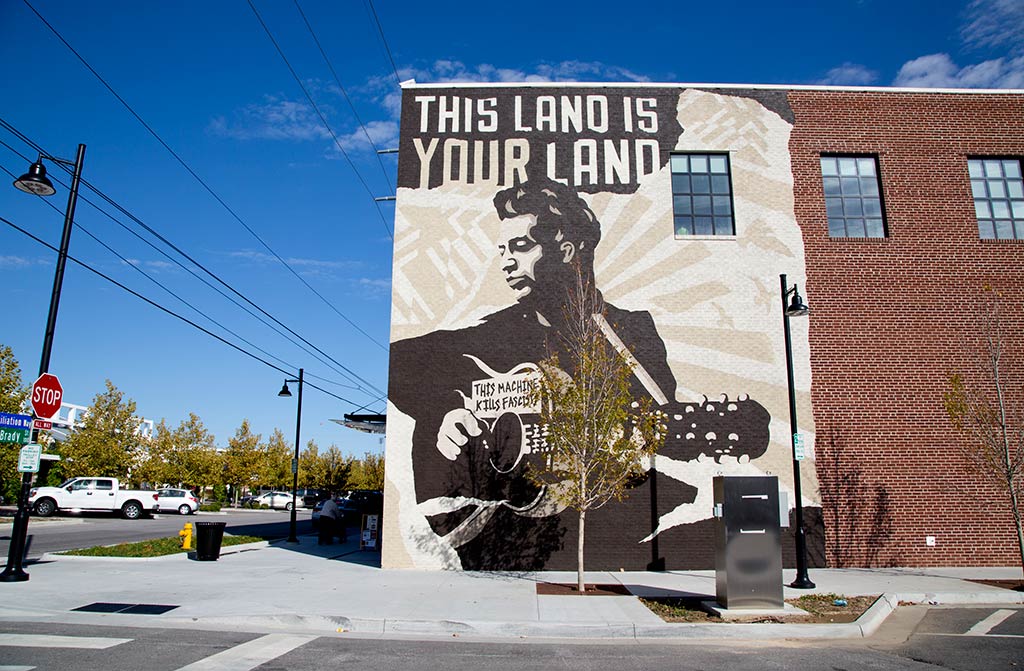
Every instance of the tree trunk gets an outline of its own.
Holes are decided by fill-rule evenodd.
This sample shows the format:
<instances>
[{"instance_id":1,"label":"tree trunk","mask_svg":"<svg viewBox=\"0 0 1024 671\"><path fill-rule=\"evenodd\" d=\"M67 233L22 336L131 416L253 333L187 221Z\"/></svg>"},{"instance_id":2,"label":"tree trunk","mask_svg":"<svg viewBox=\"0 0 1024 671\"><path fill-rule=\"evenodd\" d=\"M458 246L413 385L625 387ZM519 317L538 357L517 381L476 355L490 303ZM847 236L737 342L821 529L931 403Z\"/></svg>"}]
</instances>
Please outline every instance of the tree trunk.
<instances>
[{"instance_id":1,"label":"tree trunk","mask_svg":"<svg viewBox=\"0 0 1024 671\"><path fill-rule=\"evenodd\" d=\"M1024 527L1022 527L1022 519L1017 494L1014 486L1016 483L1011 479L1009 485L1009 490L1013 515L1015 522L1018 541L1018 546L1020 554L1022 571L1024 571Z\"/></svg>"},{"instance_id":2,"label":"tree trunk","mask_svg":"<svg viewBox=\"0 0 1024 671\"><path fill-rule=\"evenodd\" d=\"M578 558L577 581L578 593L582 596L585 592L584 571L584 552L585 520L586 510L579 510L579 516L578 539L577 560Z\"/></svg>"}]
</instances>

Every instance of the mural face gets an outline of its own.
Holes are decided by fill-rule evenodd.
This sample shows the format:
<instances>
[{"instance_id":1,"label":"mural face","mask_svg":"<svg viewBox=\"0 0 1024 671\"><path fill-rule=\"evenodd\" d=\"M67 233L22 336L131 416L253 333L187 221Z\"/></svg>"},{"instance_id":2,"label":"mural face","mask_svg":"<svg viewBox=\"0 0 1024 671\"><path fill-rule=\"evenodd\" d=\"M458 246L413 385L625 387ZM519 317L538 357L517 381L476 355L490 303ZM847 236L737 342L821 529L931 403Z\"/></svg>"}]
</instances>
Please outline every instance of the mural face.
<instances>
[{"instance_id":1,"label":"mural face","mask_svg":"<svg viewBox=\"0 0 1024 671\"><path fill-rule=\"evenodd\" d=\"M744 92L721 93L667 88L410 88L404 92L396 233L388 421L384 565L392 567L491 569L551 569L575 567L575 513L563 511L524 475L543 458L545 429L528 397L538 363L560 347L564 305L580 271L602 291L606 312L596 317L607 340L633 358L633 395L650 397L669 417L669 438L626 498L587 515L588 568L710 567L711 478L717 474L785 476L790 459L780 301L774 289L779 271L801 280L804 256L793 214L788 154L789 113L773 93L761 101ZM669 158L676 150L730 153L737 235L719 238L674 238ZM793 325L801 390L809 389L806 332ZM800 400L803 427L811 426L807 393Z\"/></svg>"}]
</instances>

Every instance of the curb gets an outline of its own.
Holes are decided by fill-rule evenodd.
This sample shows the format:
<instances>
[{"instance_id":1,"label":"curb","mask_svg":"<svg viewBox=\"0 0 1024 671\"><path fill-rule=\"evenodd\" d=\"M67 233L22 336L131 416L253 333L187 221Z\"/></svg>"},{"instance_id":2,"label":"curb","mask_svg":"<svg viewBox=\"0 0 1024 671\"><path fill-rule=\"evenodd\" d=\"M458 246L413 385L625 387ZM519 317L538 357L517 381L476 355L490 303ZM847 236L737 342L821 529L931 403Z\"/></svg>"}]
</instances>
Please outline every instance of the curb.
<instances>
[{"instance_id":1,"label":"curb","mask_svg":"<svg viewBox=\"0 0 1024 671\"><path fill-rule=\"evenodd\" d=\"M39 562L48 561L91 561L95 562L112 561L145 562L173 561L182 558L190 560L195 551L181 552L155 557L122 557L100 556L88 556L70 555L58 553L44 553L35 561ZM265 548L270 546L271 541L261 541L257 542L222 547L219 556L229 555L245 551Z\"/></svg>"}]
</instances>

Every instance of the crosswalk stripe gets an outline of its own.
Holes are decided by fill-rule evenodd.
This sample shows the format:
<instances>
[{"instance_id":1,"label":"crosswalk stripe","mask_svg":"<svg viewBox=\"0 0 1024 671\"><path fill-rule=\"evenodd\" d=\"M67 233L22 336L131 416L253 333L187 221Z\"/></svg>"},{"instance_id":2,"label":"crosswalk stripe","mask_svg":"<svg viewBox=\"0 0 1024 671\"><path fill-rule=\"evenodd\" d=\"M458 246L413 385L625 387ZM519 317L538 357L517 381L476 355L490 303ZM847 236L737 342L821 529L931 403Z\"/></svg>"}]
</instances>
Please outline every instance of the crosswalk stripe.
<instances>
[{"instance_id":1,"label":"crosswalk stripe","mask_svg":"<svg viewBox=\"0 0 1024 671\"><path fill-rule=\"evenodd\" d=\"M972 636L982 636L986 634L1018 611L1007 609L1000 609L995 612L969 629L965 635Z\"/></svg>"},{"instance_id":2,"label":"crosswalk stripe","mask_svg":"<svg viewBox=\"0 0 1024 671\"><path fill-rule=\"evenodd\" d=\"M0 665L0 671L33 671L38 667L32 666L10 666Z\"/></svg>"},{"instance_id":3,"label":"crosswalk stripe","mask_svg":"<svg viewBox=\"0 0 1024 671\"><path fill-rule=\"evenodd\" d=\"M93 649L107 649L131 641L132 639L121 638L89 637L49 635L17 634L0 634L0 646L15 647L68 648Z\"/></svg>"},{"instance_id":4,"label":"crosswalk stripe","mask_svg":"<svg viewBox=\"0 0 1024 671\"><path fill-rule=\"evenodd\" d=\"M178 669L177 671L249 671L317 638L317 636L303 635L270 634L234 647Z\"/></svg>"}]
</instances>

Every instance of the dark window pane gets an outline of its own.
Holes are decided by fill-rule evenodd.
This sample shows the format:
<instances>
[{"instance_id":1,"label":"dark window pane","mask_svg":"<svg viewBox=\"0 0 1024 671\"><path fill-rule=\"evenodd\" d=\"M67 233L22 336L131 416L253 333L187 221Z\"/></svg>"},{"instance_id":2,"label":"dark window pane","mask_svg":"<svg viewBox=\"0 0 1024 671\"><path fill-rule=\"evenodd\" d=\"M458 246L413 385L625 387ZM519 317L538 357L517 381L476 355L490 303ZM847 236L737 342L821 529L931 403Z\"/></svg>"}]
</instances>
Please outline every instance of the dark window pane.
<instances>
[{"instance_id":1,"label":"dark window pane","mask_svg":"<svg viewBox=\"0 0 1024 671\"><path fill-rule=\"evenodd\" d=\"M713 213L716 215L727 215L731 214L731 204L729 196L713 196Z\"/></svg>"},{"instance_id":2,"label":"dark window pane","mask_svg":"<svg viewBox=\"0 0 1024 671\"><path fill-rule=\"evenodd\" d=\"M826 196L833 195L837 196L841 194L840 187L840 181L838 177L827 177L823 179L824 192Z\"/></svg>"},{"instance_id":3,"label":"dark window pane","mask_svg":"<svg viewBox=\"0 0 1024 671\"><path fill-rule=\"evenodd\" d=\"M731 217L714 217L714 231L715 235L733 235L733 225Z\"/></svg>"},{"instance_id":4,"label":"dark window pane","mask_svg":"<svg viewBox=\"0 0 1024 671\"><path fill-rule=\"evenodd\" d=\"M848 198L844 200L844 213L846 217L856 216L860 216L863 214L862 201L857 198Z\"/></svg>"},{"instance_id":5,"label":"dark window pane","mask_svg":"<svg viewBox=\"0 0 1024 671\"><path fill-rule=\"evenodd\" d=\"M848 219L846 220L847 226L847 233L849 237L866 237L865 227L863 219Z\"/></svg>"},{"instance_id":6,"label":"dark window pane","mask_svg":"<svg viewBox=\"0 0 1024 671\"><path fill-rule=\"evenodd\" d=\"M859 183L859 179L852 177L841 177L841 187L843 195L860 195Z\"/></svg>"},{"instance_id":7,"label":"dark window pane","mask_svg":"<svg viewBox=\"0 0 1024 671\"><path fill-rule=\"evenodd\" d=\"M881 205L879 199L869 198L865 198L863 201L864 215L872 217L881 217Z\"/></svg>"},{"instance_id":8,"label":"dark window pane","mask_svg":"<svg viewBox=\"0 0 1024 671\"><path fill-rule=\"evenodd\" d=\"M695 234L700 235L713 235L713 225L711 217L695 217Z\"/></svg>"},{"instance_id":9,"label":"dark window pane","mask_svg":"<svg viewBox=\"0 0 1024 671\"><path fill-rule=\"evenodd\" d=\"M693 196L693 205L694 213L698 215L709 215L712 213L711 206L711 196Z\"/></svg>"},{"instance_id":10,"label":"dark window pane","mask_svg":"<svg viewBox=\"0 0 1024 671\"><path fill-rule=\"evenodd\" d=\"M702 193L700 194L710 193L710 178L706 175L698 175L696 174L691 176L691 180L693 193Z\"/></svg>"},{"instance_id":11,"label":"dark window pane","mask_svg":"<svg viewBox=\"0 0 1024 671\"><path fill-rule=\"evenodd\" d=\"M729 179L728 175L713 175L711 178L711 184L712 192L718 194L728 194L730 191Z\"/></svg>"},{"instance_id":12,"label":"dark window pane","mask_svg":"<svg viewBox=\"0 0 1024 671\"><path fill-rule=\"evenodd\" d=\"M686 175L672 174L672 186L673 192L677 194L684 193L690 193L690 186L689 177Z\"/></svg>"},{"instance_id":13,"label":"dark window pane","mask_svg":"<svg viewBox=\"0 0 1024 671\"><path fill-rule=\"evenodd\" d=\"M1014 233L1012 223L1010 220L1000 220L995 220L996 237L999 239L1013 239Z\"/></svg>"},{"instance_id":14,"label":"dark window pane","mask_svg":"<svg viewBox=\"0 0 1024 671\"><path fill-rule=\"evenodd\" d=\"M829 217L829 233L830 237L846 237L845 222L842 218L833 218Z\"/></svg>"},{"instance_id":15,"label":"dark window pane","mask_svg":"<svg viewBox=\"0 0 1024 671\"><path fill-rule=\"evenodd\" d=\"M691 201L690 196L683 195L685 196L674 196L673 201L675 214L679 214L683 215L691 213Z\"/></svg>"},{"instance_id":16,"label":"dark window pane","mask_svg":"<svg viewBox=\"0 0 1024 671\"><path fill-rule=\"evenodd\" d=\"M843 202L841 198L826 198L826 208L829 218L836 217L841 217L843 214Z\"/></svg>"},{"instance_id":17,"label":"dark window pane","mask_svg":"<svg viewBox=\"0 0 1024 671\"><path fill-rule=\"evenodd\" d=\"M860 187L862 195L873 196L878 196L878 189L877 180L872 177L860 179Z\"/></svg>"},{"instance_id":18,"label":"dark window pane","mask_svg":"<svg viewBox=\"0 0 1024 671\"><path fill-rule=\"evenodd\" d=\"M995 234L992 220L980 219L978 220L979 232L980 239L995 239Z\"/></svg>"},{"instance_id":19,"label":"dark window pane","mask_svg":"<svg viewBox=\"0 0 1024 671\"><path fill-rule=\"evenodd\" d=\"M693 223L691 217L675 217L675 231L676 235L693 235Z\"/></svg>"},{"instance_id":20,"label":"dark window pane","mask_svg":"<svg viewBox=\"0 0 1024 671\"><path fill-rule=\"evenodd\" d=\"M876 238L880 238L884 237L884 227L881 219L866 219L866 231L868 237Z\"/></svg>"}]
</instances>

